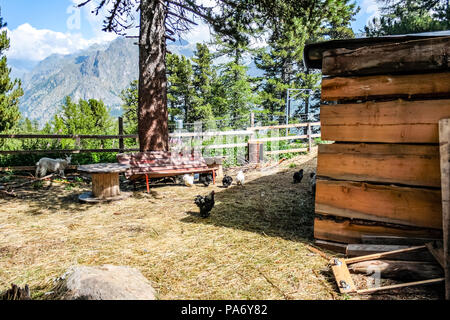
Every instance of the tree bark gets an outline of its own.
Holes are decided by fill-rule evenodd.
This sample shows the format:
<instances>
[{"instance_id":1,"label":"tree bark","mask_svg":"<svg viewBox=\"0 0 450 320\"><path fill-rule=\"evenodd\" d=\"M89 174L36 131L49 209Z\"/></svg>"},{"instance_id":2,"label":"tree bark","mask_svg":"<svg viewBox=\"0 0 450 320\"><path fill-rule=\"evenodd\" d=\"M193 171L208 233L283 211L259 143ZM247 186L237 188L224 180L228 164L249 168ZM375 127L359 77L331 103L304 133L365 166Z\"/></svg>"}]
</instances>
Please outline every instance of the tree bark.
<instances>
[{"instance_id":1,"label":"tree bark","mask_svg":"<svg viewBox=\"0 0 450 320\"><path fill-rule=\"evenodd\" d=\"M139 82L138 125L138 130L140 147L140 151L167 151L169 146L168 141L168 120L167 97L167 84L165 58L166 54L165 29L165 22L166 14L163 2L156 0L141 0L140 21L139 54L139 67L140 71Z\"/></svg>"}]
</instances>

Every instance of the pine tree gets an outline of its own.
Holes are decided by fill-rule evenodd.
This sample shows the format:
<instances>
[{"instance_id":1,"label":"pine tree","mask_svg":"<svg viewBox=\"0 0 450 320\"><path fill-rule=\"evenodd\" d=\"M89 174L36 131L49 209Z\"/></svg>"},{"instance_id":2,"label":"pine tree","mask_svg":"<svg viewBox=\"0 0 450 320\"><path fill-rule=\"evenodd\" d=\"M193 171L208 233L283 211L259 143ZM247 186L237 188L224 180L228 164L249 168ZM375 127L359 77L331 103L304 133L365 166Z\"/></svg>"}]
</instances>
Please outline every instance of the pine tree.
<instances>
[{"instance_id":1,"label":"pine tree","mask_svg":"<svg viewBox=\"0 0 450 320\"><path fill-rule=\"evenodd\" d=\"M16 79L11 82L10 75L11 69L8 68L7 63L7 59L4 52L10 48L10 42L5 29L0 34L0 132L9 130L15 127L18 123L20 118L19 103L19 99L23 94L20 80ZM4 28L7 24L2 22L4 21L0 15L0 29Z\"/></svg>"},{"instance_id":2,"label":"pine tree","mask_svg":"<svg viewBox=\"0 0 450 320\"><path fill-rule=\"evenodd\" d=\"M87 101L80 99L78 103L74 103L71 98L67 96L60 112L54 116L49 126L44 127L44 131L49 131L58 134L99 134L103 135L115 133L113 121L108 109L101 100L90 99ZM81 140L81 148L96 148L107 145L108 142L101 140ZM62 147L66 149L67 145L72 147L73 141L62 141Z\"/></svg>"},{"instance_id":3,"label":"pine tree","mask_svg":"<svg viewBox=\"0 0 450 320\"><path fill-rule=\"evenodd\" d=\"M124 131L128 134L137 134L138 130L137 131L138 123L137 117L138 99L138 82L139 81L135 80L130 83L129 87L122 91L120 96L123 102L122 107L124 114L123 113L124 121Z\"/></svg>"},{"instance_id":4,"label":"pine tree","mask_svg":"<svg viewBox=\"0 0 450 320\"><path fill-rule=\"evenodd\" d=\"M383 5L381 9L381 17L375 18L366 25L364 29L367 36L374 37L378 36L402 34L426 32L445 30L450 29L450 10L449 1L435 0L380 0L379 3Z\"/></svg>"},{"instance_id":5,"label":"pine tree","mask_svg":"<svg viewBox=\"0 0 450 320\"><path fill-rule=\"evenodd\" d=\"M103 30L122 34L127 29L135 26L134 13L136 9L140 11L139 60L140 75L139 84L138 128L140 147L141 151L154 150L168 150L169 143L168 126L167 90L166 66L165 62L166 54L166 39L175 40L173 36L187 31L196 23L194 19L199 18L211 25L217 32L225 36L231 33L235 39L239 34L239 30L259 28L264 24L281 19L287 19L296 13L299 3L305 7L316 8L319 1L322 11L328 12L325 8L337 6L343 0L308 0L304 1L292 0L218 0L214 8L206 6L199 0L116 0L99 2L94 13L98 14L99 10L112 3L112 9L108 11ZM79 6L85 5L93 0L84 0ZM230 25L230 21L237 22ZM305 12L311 14L311 10Z\"/></svg>"},{"instance_id":6,"label":"pine tree","mask_svg":"<svg viewBox=\"0 0 450 320\"><path fill-rule=\"evenodd\" d=\"M193 83L193 75L194 73L190 59L182 55L171 54L168 58L169 71L168 78L168 98L172 113L173 116L178 115L182 115L184 122L188 123L193 121L193 102L195 94L195 91Z\"/></svg>"},{"instance_id":7,"label":"pine tree","mask_svg":"<svg viewBox=\"0 0 450 320\"><path fill-rule=\"evenodd\" d=\"M191 117L191 121L198 121L207 122L212 120L214 116L213 114L212 101L212 83L216 77L215 70L212 65L212 61L213 57L209 50L208 46L205 44L196 43L196 49L192 58L193 63L193 84L195 92L195 96L193 98L193 105Z\"/></svg>"},{"instance_id":8,"label":"pine tree","mask_svg":"<svg viewBox=\"0 0 450 320\"><path fill-rule=\"evenodd\" d=\"M270 120L281 123L285 121L287 89L306 89L315 90L319 88L320 73L305 68L303 61L303 50L307 42L322 40L333 37L353 37L349 24L353 15L359 10L347 1L335 1L331 0L327 2L317 1L312 7L305 7L301 4L291 8L294 13L287 19L277 21L271 25L271 32L267 42L269 46L260 50L255 57L255 65L263 71L263 77L259 77L260 97L264 110L271 115ZM296 96L305 100L305 113L309 112L309 95L306 91Z\"/></svg>"}]
</instances>

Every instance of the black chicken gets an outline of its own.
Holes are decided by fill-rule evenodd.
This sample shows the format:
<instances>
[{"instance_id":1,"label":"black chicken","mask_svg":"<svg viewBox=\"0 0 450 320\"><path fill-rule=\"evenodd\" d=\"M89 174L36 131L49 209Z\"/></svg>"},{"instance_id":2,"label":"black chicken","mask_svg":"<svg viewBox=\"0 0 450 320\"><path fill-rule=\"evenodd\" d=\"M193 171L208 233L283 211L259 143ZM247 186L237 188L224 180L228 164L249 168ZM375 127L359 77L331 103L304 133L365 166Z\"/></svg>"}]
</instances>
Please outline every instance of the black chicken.
<instances>
[{"instance_id":1,"label":"black chicken","mask_svg":"<svg viewBox=\"0 0 450 320\"><path fill-rule=\"evenodd\" d=\"M294 173L293 178L293 183L300 183L302 181L303 177L303 172L304 170L303 169L299 170L300 171Z\"/></svg>"},{"instance_id":2,"label":"black chicken","mask_svg":"<svg viewBox=\"0 0 450 320\"><path fill-rule=\"evenodd\" d=\"M205 196L197 195L194 201L194 202L200 209L200 216L204 218L205 218L209 217L210 213L210 212L214 206L214 196L215 192L213 190L209 195Z\"/></svg>"},{"instance_id":3,"label":"black chicken","mask_svg":"<svg viewBox=\"0 0 450 320\"><path fill-rule=\"evenodd\" d=\"M201 173L199 177L199 182L204 183L202 184L206 187L210 186L208 185L213 182L213 177L211 173Z\"/></svg>"},{"instance_id":4,"label":"black chicken","mask_svg":"<svg viewBox=\"0 0 450 320\"><path fill-rule=\"evenodd\" d=\"M222 183L225 188L229 187L232 183L233 180L232 177L225 175L223 179L222 178Z\"/></svg>"}]
</instances>

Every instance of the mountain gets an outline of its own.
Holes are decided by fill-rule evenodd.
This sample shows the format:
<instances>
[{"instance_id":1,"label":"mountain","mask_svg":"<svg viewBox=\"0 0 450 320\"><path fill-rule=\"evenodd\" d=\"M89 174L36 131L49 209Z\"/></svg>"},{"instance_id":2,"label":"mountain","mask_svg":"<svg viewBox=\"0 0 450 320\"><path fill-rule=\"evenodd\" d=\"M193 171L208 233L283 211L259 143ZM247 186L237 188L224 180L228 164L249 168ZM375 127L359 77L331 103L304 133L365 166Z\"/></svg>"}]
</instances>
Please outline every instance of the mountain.
<instances>
[{"instance_id":1,"label":"mountain","mask_svg":"<svg viewBox=\"0 0 450 320\"><path fill-rule=\"evenodd\" d=\"M85 50L69 55L51 55L34 67L31 72L27 73L22 76L24 95L21 100L20 109L24 117L38 120L41 125L50 120L63 103L66 96L71 96L75 101L92 98L102 100L110 108L113 115L121 114L120 106L122 102L119 96L121 91L128 86L130 82L138 77L138 50L131 39L119 38L106 45L94 45Z\"/></svg>"},{"instance_id":2,"label":"mountain","mask_svg":"<svg viewBox=\"0 0 450 320\"><path fill-rule=\"evenodd\" d=\"M138 47L134 44L137 40L120 37L106 44L95 44L84 50L68 55L53 54L37 64L23 61L11 61L12 75L21 79L24 95L20 101L20 110L23 116L32 120L36 120L42 125L53 118L54 114L58 112L63 104L66 96L70 96L75 101L93 99L102 100L111 110L111 116L118 116L122 114L120 93L134 80L138 79ZM168 52L192 57L196 44L180 40L168 45ZM250 64L249 74L255 73L256 68Z\"/></svg>"}]
</instances>

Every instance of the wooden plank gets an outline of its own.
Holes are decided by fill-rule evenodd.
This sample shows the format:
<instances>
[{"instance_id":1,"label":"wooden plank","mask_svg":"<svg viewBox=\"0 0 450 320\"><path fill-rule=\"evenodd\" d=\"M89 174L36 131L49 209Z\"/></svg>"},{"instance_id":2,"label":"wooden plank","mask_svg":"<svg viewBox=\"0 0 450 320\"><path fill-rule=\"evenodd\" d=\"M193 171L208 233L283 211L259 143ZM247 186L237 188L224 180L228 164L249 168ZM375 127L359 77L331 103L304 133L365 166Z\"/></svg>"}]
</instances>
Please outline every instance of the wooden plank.
<instances>
[{"instance_id":1,"label":"wooden plank","mask_svg":"<svg viewBox=\"0 0 450 320\"><path fill-rule=\"evenodd\" d=\"M439 147L431 145L404 145L382 144L371 144L336 143L332 144L322 144L318 146L317 175L340 180L392 183L416 186L441 187L439 156Z\"/></svg>"},{"instance_id":2,"label":"wooden plank","mask_svg":"<svg viewBox=\"0 0 450 320\"><path fill-rule=\"evenodd\" d=\"M361 219L389 223L411 226L440 229L442 224L441 201L441 190L381 185L377 185L359 182L337 181L330 181L317 179L316 186L316 190L315 207L316 213L336 216L341 217Z\"/></svg>"},{"instance_id":3,"label":"wooden plank","mask_svg":"<svg viewBox=\"0 0 450 320\"><path fill-rule=\"evenodd\" d=\"M308 150L308 148L296 148L296 149L278 150L270 151L268 151L264 152L268 155L271 155L287 153L305 152L309 151Z\"/></svg>"},{"instance_id":4,"label":"wooden plank","mask_svg":"<svg viewBox=\"0 0 450 320\"><path fill-rule=\"evenodd\" d=\"M352 258L345 259L346 263L349 264L365 261L379 259L387 257L390 257L403 253L413 252L426 249L425 245L421 246L418 246L406 248L399 249L386 252L383 252L366 255L361 256Z\"/></svg>"},{"instance_id":5,"label":"wooden plank","mask_svg":"<svg viewBox=\"0 0 450 320\"><path fill-rule=\"evenodd\" d=\"M439 38L435 38L415 40L399 43L386 44L362 47L355 49L338 48L323 52L322 69L322 74L331 76L342 75L357 75L380 74L406 72L410 73L428 71L439 71L448 70L450 66L450 37L443 37Z\"/></svg>"},{"instance_id":6,"label":"wooden plank","mask_svg":"<svg viewBox=\"0 0 450 320\"><path fill-rule=\"evenodd\" d=\"M333 219L326 219L322 217L316 217L314 223L314 238L320 240L331 241L345 243L361 243L361 235L371 235L396 236L418 238L430 238L430 239L442 237L442 231L440 230L423 228L414 228L403 226L383 225L373 222L361 223L357 221L349 219L341 219L337 220Z\"/></svg>"},{"instance_id":7,"label":"wooden plank","mask_svg":"<svg viewBox=\"0 0 450 320\"><path fill-rule=\"evenodd\" d=\"M442 202L442 210L443 212L442 217L443 237L445 272L445 281L446 299L450 301L450 162L450 119L443 119L439 121L440 158L441 170L441 180Z\"/></svg>"},{"instance_id":8,"label":"wooden plank","mask_svg":"<svg viewBox=\"0 0 450 320\"><path fill-rule=\"evenodd\" d=\"M373 244L396 245L406 245L410 246L415 245L415 246L419 245L423 245L429 242L437 239L423 238L402 237L394 236L390 236L368 235L364 235L364 233L361 237L362 243L367 244Z\"/></svg>"},{"instance_id":9,"label":"wooden plank","mask_svg":"<svg viewBox=\"0 0 450 320\"><path fill-rule=\"evenodd\" d=\"M357 291L358 294L368 294L376 292L389 290L402 288L407 287L422 285L432 284L439 283L444 281L444 278L435 278L437 279L424 280L415 282L411 282L393 285L378 287L368 289L358 290Z\"/></svg>"},{"instance_id":10,"label":"wooden plank","mask_svg":"<svg viewBox=\"0 0 450 320\"><path fill-rule=\"evenodd\" d=\"M346 253L347 244L340 243L336 242L320 240L314 240L314 244L317 246L327 250L336 252L341 253Z\"/></svg>"},{"instance_id":11,"label":"wooden plank","mask_svg":"<svg viewBox=\"0 0 450 320\"><path fill-rule=\"evenodd\" d=\"M399 143L439 143L439 138L438 123L441 118L450 117L450 99L423 100L411 101L397 99L397 100L378 102L371 101L362 103L358 103L331 105L321 105L321 132L323 140L338 141L378 142Z\"/></svg>"},{"instance_id":12,"label":"wooden plank","mask_svg":"<svg viewBox=\"0 0 450 320\"><path fill-rule=\"evenodd\" d=\"M442 246L441 247L435 246L435 243L433 242L428 242L430 243L426 243L426 246L434 258L439 264L442 268L442 270L446 270L445 269L444 250Z\"/></svg>"},{"instance_id":13,"label":"wooden plank","mask_svg":"<svg viewBox=\"0 0 450 320\"><path fill-rule=\"evenodd\" d=\"M373 254L377 253L381 253L409 248L412 246L400 245L388 245L360 244L348 244L346 250L346 257L355 257ZM413 261L420 261L435 262L434 257L430 253L430 252L423 247L423 250L417 250L410 252L401 252L388 258L394 260Z\"/></svg>"},{"instance_id":14,"label":"wooden plank","mask_svg":"<svg viewBox=\"0 0 450 320\"><path fill-rule=\"evenodd\" d=\"M335 264L331 266L332 271L334 275L338 288L341 294L354 292L356 291L356 287L352 279L349 271L347 267L346 263L344 259L335 259Z\"/></svg>"},{"instance_id":15,"label":"wooden plank","mask_svg":"<svg viewBox=\"0 0 450 320\"><path fill-rule=\"evenodd\" d=\"M450 93L450 72L442 73L417 74L409 75L385 75L354 77L348 77L322 78L322 86L321 99L327 101L368 99L393 97L400 98L410 98L431 97L448 96Z\"/></svg>"}]
</instances>

